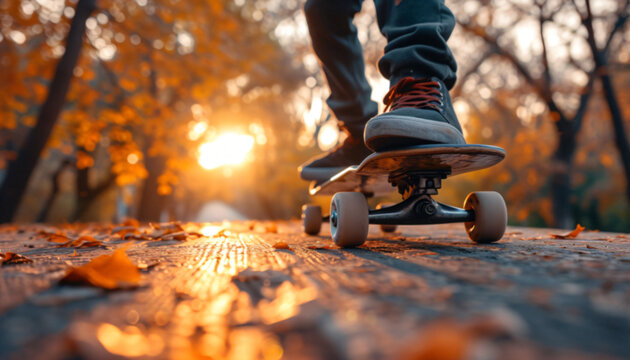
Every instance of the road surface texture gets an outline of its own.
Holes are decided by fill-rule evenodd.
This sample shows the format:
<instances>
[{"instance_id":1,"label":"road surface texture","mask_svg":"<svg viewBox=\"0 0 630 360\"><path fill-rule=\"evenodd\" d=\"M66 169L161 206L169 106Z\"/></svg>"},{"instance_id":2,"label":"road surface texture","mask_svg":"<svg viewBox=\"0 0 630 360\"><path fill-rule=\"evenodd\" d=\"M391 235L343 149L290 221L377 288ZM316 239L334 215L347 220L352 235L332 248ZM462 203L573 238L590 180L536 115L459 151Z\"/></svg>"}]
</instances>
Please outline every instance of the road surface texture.
<instances>
[{"instance_id":1,"label":"road surface texture","mask_svg":"<svg viewBox=\"0 0 630 360\"><path fill-rule=\"evenodd\" d=\"M148 236L161 226L126 225L5 226L0 229L0 253L13 252L27 257L33 262L17 264L7 261L0 269L0 358L31 359L108 358L315 359L607 359L630 358L630 235L585 231L573 239L552 239L551 235L567 231L510 227L500 243L479 246L469 241L461 224L399 228L397 233L384 234L373 226L367 243L356 249L342 249L332 245L326 225L319 236L303 235L298 221L178 225L176 234ZM141 268L139 281L115 285L115 290L59 282L70 270L123 247L133 266Z\"/></svg>"}]
</instances>

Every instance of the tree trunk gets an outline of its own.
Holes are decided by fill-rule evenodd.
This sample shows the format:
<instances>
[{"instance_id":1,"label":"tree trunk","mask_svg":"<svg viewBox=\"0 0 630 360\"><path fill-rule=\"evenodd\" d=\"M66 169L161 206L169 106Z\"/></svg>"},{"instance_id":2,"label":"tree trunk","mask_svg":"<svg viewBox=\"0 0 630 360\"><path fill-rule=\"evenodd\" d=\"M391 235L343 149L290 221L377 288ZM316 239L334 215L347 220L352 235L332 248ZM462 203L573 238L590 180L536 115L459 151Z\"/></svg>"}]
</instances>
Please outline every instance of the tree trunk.
<instances>
[{"instance_id":1,"label":"tree trunk","mask_svg":"<svg viewBox=\"0 0 630 360\"><path fill-rule=\"evenodd\" d=\"M572 161L575 150L575 133L568 123L559 133L559 140L558 145L553 157L553 166L551 180L551 196L552 202L553 226L559 228L572 228L574 222L571 209L571 199L570 201L571 189Z\"/></svg>"},{"instance_id":2,"label":"tree trunk","mask_svg":"<svg viewBox=\"0 0 630 360\"><path fill-rule=\"evenodd\" d=\"M110 173L109 176L97 185L93 187L89 185L89 172L91 168L86 168L82 169L77 169L76 178L76 192L77 198L76 207L72 217L72 221L83 220L84 218L84 214L88 211L90 207L97 198L114 184L116 177L115 175Z\"/></svg>"},{"instance_id":3,"label":"tree trunk","mask_svg":"<svg viewBox=\"0 0 630 360\"><path fill-rule=\"evenodd\" d=\"M163 173L166 167L166 160L163 156L157 155L159 156L148 156L146 160L146 167L149 175L144 182L138 209L137 219L141 221L159 221L161 213L166 204L167 196L161 195L157 193L158 185L158 176ZM147 150L144 154L148 154Z\"/></svg>"},{"instance_id":4,"label":"tree trunk","mask_svg":"<svg viewBox=\"0 0 630 360\"><path fill-rule=\"evenodd\" d=\"M45 101L40 110L36 124L29 134L21 148L16 159L9 164L5 179L0 190L0 223L11 222L24 194L30 177L49 138L52 130L64 105L66 96L80 52L82 47L86 21L96 6L96 0L79 0L76 9L76 13L72 21L66 42L66 49L58 64Z\"/></svg>"},{"instance_id":5,"label":"tree trunk","mask_svg":"<svg viewBox=\"0 0 630 360\"><path fill-rule=\"evenodd\" d=\"M626 188L626 198L629 205L630 205L630 146L625 131L622 113L617 100L610 76L606 71L600 71L600 78L601 80L605 98L608 105L612 120L614 129L615 141L616 146L619 151L622 164L625 172Z\"/></svg>"},{"instance_id":6,"label":"tree trunk","mask_svg":"<svg viewBox=\"0 0 630 360\"><path fill-rule=\"evenodd\" d=\"M51 178L52 188L50 193L44 205L37 218L37 222L45 222L51 209L55 199L58 193L60 188L59 183L60 178L63 171L66 167L72 165L71 161L67 159L64 159L59 166Z\"/></svg>"}]
</instances>

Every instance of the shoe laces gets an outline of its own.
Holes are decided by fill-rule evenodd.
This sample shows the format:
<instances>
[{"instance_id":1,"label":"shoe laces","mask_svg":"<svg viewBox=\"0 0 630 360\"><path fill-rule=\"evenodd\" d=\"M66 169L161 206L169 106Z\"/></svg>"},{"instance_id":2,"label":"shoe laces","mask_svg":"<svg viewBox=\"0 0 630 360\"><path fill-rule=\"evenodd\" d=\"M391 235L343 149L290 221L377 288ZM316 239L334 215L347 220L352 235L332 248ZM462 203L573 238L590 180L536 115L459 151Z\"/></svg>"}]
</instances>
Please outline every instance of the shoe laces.
<instances>
[{"instance_id":1,"label":"shoe laces","mask_svg":"<svg viewBox=\"0 0 630 360\"><path fill-rule=\"evenodd\" d=\"M440 82L423 79L417 79L410 77L405 77L399 81L396 85L392 87L384 97L383 101L386 106L384 112L390 111L405 107L424 108L428 108L436 110L440 110L440 105L442 105L442 95L440 91Z\"/></svg>"}]
</instances>

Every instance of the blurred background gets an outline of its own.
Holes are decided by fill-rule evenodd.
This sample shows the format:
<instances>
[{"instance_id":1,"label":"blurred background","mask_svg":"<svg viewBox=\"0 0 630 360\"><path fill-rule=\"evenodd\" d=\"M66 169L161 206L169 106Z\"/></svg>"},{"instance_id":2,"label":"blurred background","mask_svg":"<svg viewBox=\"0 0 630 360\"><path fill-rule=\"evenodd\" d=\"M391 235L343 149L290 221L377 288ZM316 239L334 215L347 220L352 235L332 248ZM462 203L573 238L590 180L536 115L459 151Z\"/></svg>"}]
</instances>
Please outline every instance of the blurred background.
<instances>
[{"instance_id":1,"label":"blurred background","mask_svg":"<svg viewBox=\"0 0 630 360\"><path fill-rule=\"evenodd\" d=\"M329 92L311 48L300 0L0 0L0 222L29 222L118 221L128 216L144 220L218 221L224 219L285 219L299 216L300 206L309 200L306 183L298 178L297 166L310 157L335 147L342 137L324 102ZM512 225L572 227L578 222L590 229L630 232L630 149L628 139L630 124L630 1L600 0L551 1L535 0L447 0L459 23L449 42L459 64L458 83L451 93L468 142L505 147L508 157L497 167L448 179L438 199L459 206L470 190L497 190L505 196ZM375 69L385 43L376 25L372 1L367 1L355 20L365 52L368 77L374 88L373 98L380 102L389 85ZM328 207L327 197L314 200Z\"/></svg>"}]
</instances>

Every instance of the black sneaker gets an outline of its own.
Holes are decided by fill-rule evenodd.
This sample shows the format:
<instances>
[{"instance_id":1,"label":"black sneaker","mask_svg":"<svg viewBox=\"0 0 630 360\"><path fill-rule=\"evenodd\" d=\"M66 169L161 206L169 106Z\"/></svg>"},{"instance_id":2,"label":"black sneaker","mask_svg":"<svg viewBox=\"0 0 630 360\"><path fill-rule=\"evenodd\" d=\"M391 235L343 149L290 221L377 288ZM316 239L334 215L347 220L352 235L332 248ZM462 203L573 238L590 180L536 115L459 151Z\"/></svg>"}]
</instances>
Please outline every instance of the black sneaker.
<instances>
[{"instance_id":1,"label":"black sneaker","mask_svg":"<svg viewBox=\"0 0 630 360\"><path fill-rule=\"evenodd\" d=\"M366 146L375 151L382 151L414 145L433 144L465 144L460 124L454 111L448 90L442 81L436 78L426 79L415 79L410 76L402 79L388 92L383 101L386 106L384 113L374 117L366 124L364 136Z\"/></svg>"},{"instance_id":2,"label":"black sneaker","mask_svg":"<svg viewBox=\"0 0 630 360\"><path fill-rule=\"evenodd\" d=\"M302 179L311 181L312 180L319 182L325 181L334 175L350 166L360 164L364 158L373 153L364 144L360 137L350 136L344 140L344 142L329 152L311 159L300 166L298 170Z\"/></svg>"}]
</instances>

